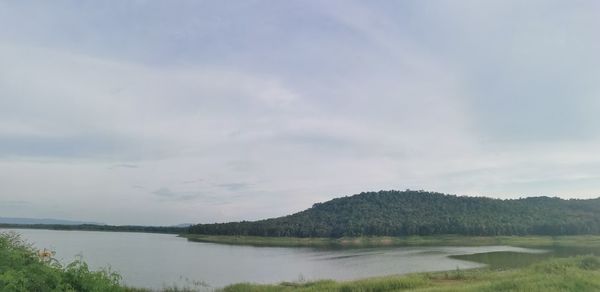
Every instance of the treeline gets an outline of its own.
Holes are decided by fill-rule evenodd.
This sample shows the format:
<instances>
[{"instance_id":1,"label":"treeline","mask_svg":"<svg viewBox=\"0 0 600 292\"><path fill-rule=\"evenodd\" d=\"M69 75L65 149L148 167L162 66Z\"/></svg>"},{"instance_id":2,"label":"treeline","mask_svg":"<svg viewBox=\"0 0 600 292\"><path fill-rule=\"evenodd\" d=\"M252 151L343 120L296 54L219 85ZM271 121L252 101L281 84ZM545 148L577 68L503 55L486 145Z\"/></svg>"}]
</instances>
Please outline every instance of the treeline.
<instances>
[{"instance_id":1,"label":"treeline","mask_svg":"<svg viewBox=\"0 0 600 292\"><path fill-rule=\"evenodd\" d=\"M433 235L440 234L481 235L557 235L600 234L600 198L584 200L573 199L565 200L559 198L537 197L504 200L481 197L468 197L429 192L409 190L405 191L386 191L362 193L357 195L335 199L322 203L314 204L312 208L288 216L251 222L246 221L238 222L193 225L189 228L190 233L217 235L230 235L314 237L373 236Z\"/></svg>"},{"instance_id":2,"label":"treeline","mask_svg":"<svg viewBox=\"0 0 600 292\"><path fill-rule=\"evenodd\" d=\"M162 226L147 226L125 225L121 225L117 226L113 225L99 225L91 224L71 225L49 224L0 224L0 228L14 228L37 229L60 230L70 230L93 231L102 231L125 232L134 232L157 233L177 234L186 233L189 229L186 227Z\"/></svg>"}]
</instances>

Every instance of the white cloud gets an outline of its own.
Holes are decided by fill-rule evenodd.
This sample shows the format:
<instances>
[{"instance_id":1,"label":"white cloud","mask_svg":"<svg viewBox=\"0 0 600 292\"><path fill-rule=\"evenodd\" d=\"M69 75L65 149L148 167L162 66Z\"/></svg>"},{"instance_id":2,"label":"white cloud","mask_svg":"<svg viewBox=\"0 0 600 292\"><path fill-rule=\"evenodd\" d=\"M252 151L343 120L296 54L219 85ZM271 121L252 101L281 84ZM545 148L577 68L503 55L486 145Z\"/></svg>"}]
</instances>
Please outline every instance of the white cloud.
<instances>
[{"instance_id":1,"label":"white cloud","mask_svg":"<svg viewBox=\"0 0 600 292\"><path fill-rule=\"evenodd\" d=\"M188 16L170 19L179 8L170 4L158 11L166 18L161 29L136 33L131 21L156 25L147 13L148 6L140 5L138 18L123 20L132 7L117 7L114 27L98 27L92 23L75 29L69 25L85 21L79 13L57 12L40 16L48 26L12 26L31 33L11 34L6 26L0 28L0 101L0 192L4 201L32 202L6 216L55 217L126 224L162 224L253 219L282 215L308 207L314 202L368 190L414 188L473 195L517 196L523 193L591 197L600 188L595 150L600 143L593 139L561 139L574 124L585 128L583 132L596 132L594 94L600 91L592 82L555 84L559 90L579 84L580 96L535 104L547 90L523 83L524 77L535 72L544 85L571 72L548 75L549 59L563 53L560 41L548 54L536 54L544 44L536 32L544 32L542 39L556 41L567 32L556 32L541 17L529 22L530 6L516 12L502 3L450 2L447 10L425 4L323 2L279 7L297 9L293 17L251 4L242 10L208 7L202 13L216 13L210 20ZM517 12L518 22L532 25L515 36L503 25ZM529 99L499 98L504 93L515 93L514 84L523 84ZM589 35L581 24L574 24L566 30L580 37ZM570 109L559 120L539 119L562 108ZM66 35L53 39L59 30L82 34L80 42ZM577 59L598 60L586 48ZM543 114L527 114L534 103ZM518 125L531 139L514 134ZM578 63L572 70L595 71ZM403 10L384 9L399 4ZM494 42L495 36L512 42ZM560 69L568 65L568 60L560 61ZM530 131L538 128L547 132L541 134ZM492 77L499 68L499 81ZM470 4L476 12L464 10ZM572 122L561 127L562 120Z\"/></svg>"}]
</instances>

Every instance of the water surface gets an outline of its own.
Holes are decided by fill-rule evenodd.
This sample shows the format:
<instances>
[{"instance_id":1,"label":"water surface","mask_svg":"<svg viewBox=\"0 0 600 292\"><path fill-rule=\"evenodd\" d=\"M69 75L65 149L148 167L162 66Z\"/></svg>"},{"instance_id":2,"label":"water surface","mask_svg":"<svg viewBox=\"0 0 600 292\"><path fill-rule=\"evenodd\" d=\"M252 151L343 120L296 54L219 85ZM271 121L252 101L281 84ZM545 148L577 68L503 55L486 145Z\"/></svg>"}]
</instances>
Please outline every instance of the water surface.
<instances>
[{"instance_id":1,"label":"water surface","mask_svg":"<svg viewBox=\"0 0 600 292\"><path fill-rule=\"evenodd\" d=\"M464 259L452 258L448 256L501 252L522 253L534 253L539 251L522 248L505 246L465 247L402 247L347 249L324 249L289 247L255 247L192 242L174 235L142 233L84 231L67 231L20 229L13 229L38 248L47 248L56 251L56 258L63 263L71 262L79 253L93 270L109 266L122 275L126 284L139 287L158 288L173 284L190 285L194 282L202 282L212 287L222 287L229 284L242 282L273 283L284 281L327 279L345 280L387 275L420 272L476 268L485 265Z\"/></svg>"}]
</instances>

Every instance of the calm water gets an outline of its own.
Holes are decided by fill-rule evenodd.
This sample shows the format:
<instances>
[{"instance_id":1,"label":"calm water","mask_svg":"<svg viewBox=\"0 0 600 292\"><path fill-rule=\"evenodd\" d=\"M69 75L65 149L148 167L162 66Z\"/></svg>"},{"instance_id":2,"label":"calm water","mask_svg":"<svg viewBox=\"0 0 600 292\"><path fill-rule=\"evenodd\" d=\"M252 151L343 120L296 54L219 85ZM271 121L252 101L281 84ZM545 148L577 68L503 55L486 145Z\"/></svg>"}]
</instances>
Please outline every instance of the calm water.
<instances>
[{"instance_id":1,"label":"calm water","mask_svg":"<svg viewBox=\"0 0 600 292\"><path fill-rule=\"evenodd\" d=\"M221 287L229 284L242 282L273 283L288 281L323 279L332 279L343 280L404 273L475 268L484 264L448 256L455 256L484 253L537 253L541 251L522 248L505 246L469 247L408 247L330 250L307 248L287 248L239 246L192 242L174 235L138 233L12 229L39 248L48 248L56 251L56 258L64 263L71 262L79 253L93 270L109 266L123 275L125 284L139 287L158 288L174 284L191 286L193 281L201 281L213 287Z\"/></svg>"}]
</instances>

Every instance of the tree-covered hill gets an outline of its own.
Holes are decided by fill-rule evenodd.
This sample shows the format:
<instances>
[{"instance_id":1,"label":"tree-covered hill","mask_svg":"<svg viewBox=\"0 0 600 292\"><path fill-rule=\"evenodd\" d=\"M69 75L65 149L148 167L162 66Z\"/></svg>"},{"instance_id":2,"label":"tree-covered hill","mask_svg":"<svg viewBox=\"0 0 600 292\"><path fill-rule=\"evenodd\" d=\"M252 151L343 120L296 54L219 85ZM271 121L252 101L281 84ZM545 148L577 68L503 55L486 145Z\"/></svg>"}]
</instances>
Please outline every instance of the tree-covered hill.
<instances>
[{"instance_id":1,"label":"tree-covered hill","mask_svg":"<svg viewBox=\"0 0 600 292\"><path fill-rule=\"evenodd\" d=\"M584 200L575 199L565 200L559 198L537 197L504 200L481 197L470 197L420 191L390 191L368 192L315 204L309 209L287 216L251 222L246 221L238 222L192 225L189 233L219 235L284 236L307 237L378 236L425 235L444 234L485 235L553 235L600 234L600 198Z\"/></svg>"}]
</instances>

